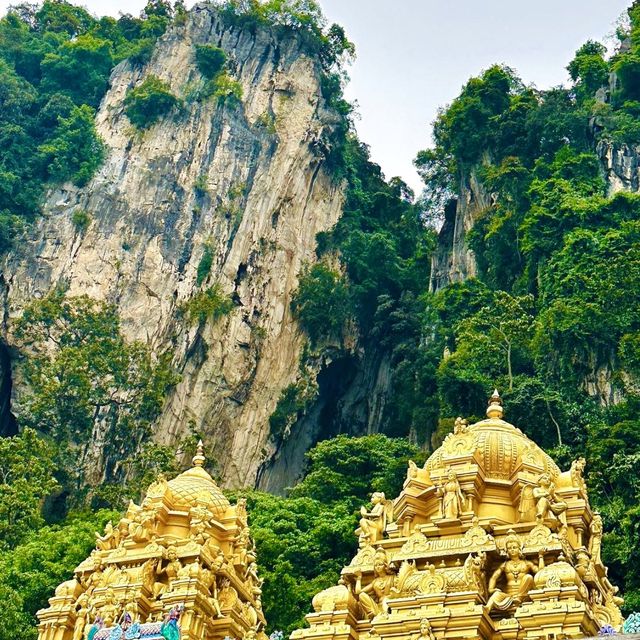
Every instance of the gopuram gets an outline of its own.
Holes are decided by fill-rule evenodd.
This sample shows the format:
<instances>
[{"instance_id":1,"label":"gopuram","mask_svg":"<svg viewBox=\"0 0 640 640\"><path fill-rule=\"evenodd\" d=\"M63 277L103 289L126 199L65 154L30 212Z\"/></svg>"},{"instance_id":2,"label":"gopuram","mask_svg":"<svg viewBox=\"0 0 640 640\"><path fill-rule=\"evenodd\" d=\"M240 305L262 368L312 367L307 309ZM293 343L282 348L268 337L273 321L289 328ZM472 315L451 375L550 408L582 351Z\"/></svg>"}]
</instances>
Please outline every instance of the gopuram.
<instances>
[{"instance_id":1,"label":"gopuram","mask_svg":"<svg viewBox=\"0 0 640 640\"><path fill-rule=\"evenodd\" d=\"M372 495L372 509L362 508L358 530L359 552L343 570L339 584L315 595L312 613L307 616L309 628L293 631L292 640L420 640L476 638L484 640L552 640L596 636L600 630L618 629L622 623L618 590L609 581L600 554L602 531L601 517L591 509L583 477L584 459L575 460L569 471L561 472L555 462L520 430L503 420L502 402L496 390L489 402L486 419L471 425L459 418L453 431L420 469L410 462L402 493L392 502L381 493Z\"/></svg>"},{"instance_id":2,"label":"gopuram","mask_svg":"<svg viewBox=\"0 0 640 640\"><path fill-rule=\"evenodd\" d=\"M247 640L266 640L261 602L261 581L257 575L256 556L247 521L246 505L242 499L232 506L203 466L205 460L200 443L191 469L169 481L161 475L149 488L140 507L131 502L124 518L117 524L108 523L103 534L96 534L96 549L76 568L74 578L58 586L47 608L39 611L39 640L109 640L129 639L208 640L228 637Z\"/></svg>"}]
</instances>

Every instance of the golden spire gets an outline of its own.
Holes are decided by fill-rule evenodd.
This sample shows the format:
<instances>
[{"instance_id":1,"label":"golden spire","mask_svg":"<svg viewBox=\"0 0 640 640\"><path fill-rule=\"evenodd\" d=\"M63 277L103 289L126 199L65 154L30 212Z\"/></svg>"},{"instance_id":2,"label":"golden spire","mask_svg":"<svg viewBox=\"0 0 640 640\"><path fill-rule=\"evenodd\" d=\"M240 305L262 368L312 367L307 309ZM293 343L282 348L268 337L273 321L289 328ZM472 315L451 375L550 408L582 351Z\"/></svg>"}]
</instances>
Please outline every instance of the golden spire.
<instances>
[{"instance_id":1,"label":"golden spire","mask_svg":"<svg viewBox=\"0 0 640 640\"><path fill-rule=\"evenodd\" d=\"M501 399L497 389L495 389L490 399L488 405L486 412L487 417L490 418L502 419L503 415L502 399Z\"/></svg>"},{"instance_id":2,"label":"golden spire","mask_svg":"<svg viewBox=\"0 0 640 640\"><path fill-rule=\"evenodd\" d=\"M192 464L196 467L202 467L205 461L204 450L204 446L202 440L199 440L197 447L197 451L195 455L192 460Z\"/></svg>"}]
</instances>

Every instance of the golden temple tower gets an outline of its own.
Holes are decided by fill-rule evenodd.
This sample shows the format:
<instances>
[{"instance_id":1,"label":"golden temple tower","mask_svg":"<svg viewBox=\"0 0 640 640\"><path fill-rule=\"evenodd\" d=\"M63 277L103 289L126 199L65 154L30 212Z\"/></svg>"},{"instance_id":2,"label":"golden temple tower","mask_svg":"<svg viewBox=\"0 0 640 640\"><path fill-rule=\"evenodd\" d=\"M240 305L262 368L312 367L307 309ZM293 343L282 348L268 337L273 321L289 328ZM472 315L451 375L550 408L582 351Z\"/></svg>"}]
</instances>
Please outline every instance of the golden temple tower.
<instances>
[{"instance_id":1,"label":"golden temple tower","mask_svg":"<svg viewBox=\"0 0 640 640\"><path fill-rule=\"evenodd\" d=\"M314 613L307 615L309 628L292 632L292 640L419 640L477 638L483 640L551 640L595 636L606 624L618 629L622 622L616 588L611 585L600 556L602 520L590 507L583 476L585 459L576 460L568 472L561 472L555 462L520 430L503 420L502 402L496 390L489 402L486 419L472 425L458 417L453 431L420 469L411 461L402 493L392 502L379 492L372 496L372 509L363 508L357 533L361 549L344 570L339 584L317 594L313 600Z\"/></svg>"},{"instance_id":2,"label":"golden temple tower","mask_svg":"<svg viewBox=\"0 0 640 640\"><path fill-rule=\"evenodd\" d=\"M191 469L168 481L161 475L149 488L140 507L131 502L125 515L117 525L107 524L104 535L96 534L97 548L75 570L74 578L60 585L49 602L49 607L39 611L39 640L105 640L109 638L181 638L185 640L209 640L226 637L251 640L265 636L262 630L265 622L261 607L261 581L257 576L255 551L248 527L245 503L242 499L232 506L203 466L204 460L201 441Z\"/></svg>"}]
</instances>

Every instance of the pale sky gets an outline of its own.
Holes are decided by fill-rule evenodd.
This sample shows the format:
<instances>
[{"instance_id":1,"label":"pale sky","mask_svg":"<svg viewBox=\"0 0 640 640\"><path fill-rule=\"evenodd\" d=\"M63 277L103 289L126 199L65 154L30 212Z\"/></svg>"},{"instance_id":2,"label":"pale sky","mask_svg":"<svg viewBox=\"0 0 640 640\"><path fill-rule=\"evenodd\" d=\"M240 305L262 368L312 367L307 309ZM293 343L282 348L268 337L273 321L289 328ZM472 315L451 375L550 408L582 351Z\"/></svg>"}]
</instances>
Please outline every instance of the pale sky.
<instances>
[{"instance_id":1,"label":"pale sky","mask_svg":"<svg viewBox=\"0 0 640 640\"><path fill-rule=\"evenodd\" d=\"M412 165L416 152L430 144L430 127L438 108L454 99L466 80L494 63L505 63L517 70L523 80L541 89L567 82L566 66L579 46L588 38L600 40L614 31L616 21L632 0L452 0L320 0L328 19L344 26L350 39L356 43L358 58L349 71L351 81L347 89L347 99L358 101L360 117L357 126L361 139L370 145L373 159L381 165L387 177L399 175L416 190L420 190L420 181ZM80 3L96 14L117 16L119 12L139 13L146 0L85 0ZM0 14L16 1L0 0Z\"/></svg>"}]
</instances>

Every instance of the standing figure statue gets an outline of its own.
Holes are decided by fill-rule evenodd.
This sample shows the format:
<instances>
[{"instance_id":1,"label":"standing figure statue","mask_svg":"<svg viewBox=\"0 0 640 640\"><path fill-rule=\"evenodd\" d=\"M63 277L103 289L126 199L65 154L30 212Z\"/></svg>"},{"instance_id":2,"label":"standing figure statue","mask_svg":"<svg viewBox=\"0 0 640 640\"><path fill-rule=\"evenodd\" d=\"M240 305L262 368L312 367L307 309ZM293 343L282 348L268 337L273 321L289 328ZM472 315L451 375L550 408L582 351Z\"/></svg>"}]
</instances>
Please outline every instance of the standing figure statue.
<instances>
[{"instance_id":1,"label":"standing figure statue","mask_svg":"<svg viewBox=\"0 0 640 640\"><path fill-rule=\"evenodd\" d=\"M454 470L450 470L448 474L447 481L441 486L437 487L437 493L441 498L441 503L442 517L448 519L457 519L464 509L466 497L461 488Z\"/></svg>"},{"instance_id":2,"label":"standing figure statue","mask_svg":"<svg viewBox=\"0 0 640 640\"><path fill-rule=\"evenodd\" d=\"M89 597L85 592L79 596L76 605L76 616L73 635L73 640L82 640L85 636L85 629L87 625L90 609Z\"/></svg>"},{"instance_id":3,"label":"standing figure statue","mask_svg":"<svg viewBox=\"0 0 640 640\"><path fill-rule=\"evenodd\" d=\"M536 502L536 519L539 523L543 523L545 519L550 516L556 519L560 522L562 529L566 529L567 524L566 519L566 511L568 507L567 503L558 499L555 494L555 486L548 473L543 473L539 478L536 486L533 490L533 497Z\"/></svg>"},{"instance_id":4,"label":"standing figure statue","mask_svg":"<svg viewBox=\"0 0 640 640\"><path fill-rule=\"evenodd\" d=\"M183 610L183 605L177 605L172 608L167 617L162 624L160 630L161 636L166 640L180 640L180 630L178 626L178 621Z\"/></svg>"},{"instance_id":5,"label":"standing figure statue","mask_svg":"<svg viewBox=\"0 0 640 640\"><path fill-rule=\"evenodd\" d=\"M359 570L356 574L356 581L354 593L368 619L371 619L381 613L386 613L388 610L387 600L394 585L395 577L390 568L386 553L381 547L375 552L374 563L374 577L370 584L363 588L361 584L362 575Z\"/></svg>"},{"instance_id":6,"label":"standing figure statue","mask_svg":"<svg viewBox=\"0 0 640 640\"><path fill-rule=\"evenodd\" d=\"M105 596L105 600L99 611L99 616L106 627L113 626L117 620L119 612L119 607L113 589L108 589Z\"/></svg>"},{"instance_id":7,"label":"standing figure statue","mask_svg":"<svg viewBox=\"0 0 640 640\"><path fill-rule=\"evenodd\" d=\"M485 607L488 613L494 608L504 611L517 606L526 598L533 585L533 576L540 569L544 567L544 554L540 552L538 566L523 558L521 544L515 532L510 531L506 541L505 549L509 559L504 562L495 570L490 579L488 589L490 596ZM499 589L497 585L503 575L507 581L504 590Z\"/></svg>"},{"instance_id":8,"label":"standing figure statue","mask_svg":"<svg viewBox=\"0 0 640 640\"><path fill-rule=\"evenodd\" d=\"M360 512L362 517L359 522L359 528L354 532L358 535L361 546L374 543L382 538L387 525L393 521L393 502L386 499L384 492L374 492L371 497L372 508L371 511L367 511L366 507L362 506Z\"/></svg>"},{"instance_id":9,"label":"standing figure statue","mask_svg":"<svg viewBox=\"0 0 640 640\"><path fill-rule=\"evenodd\" d=\"M598 512L594 512L593 519L590 526L589 552L591 555L592 561L596 564L602 564L601 557L601 549L603 530L603 523L602 518Z\"/></svg>"}]
</instances>

